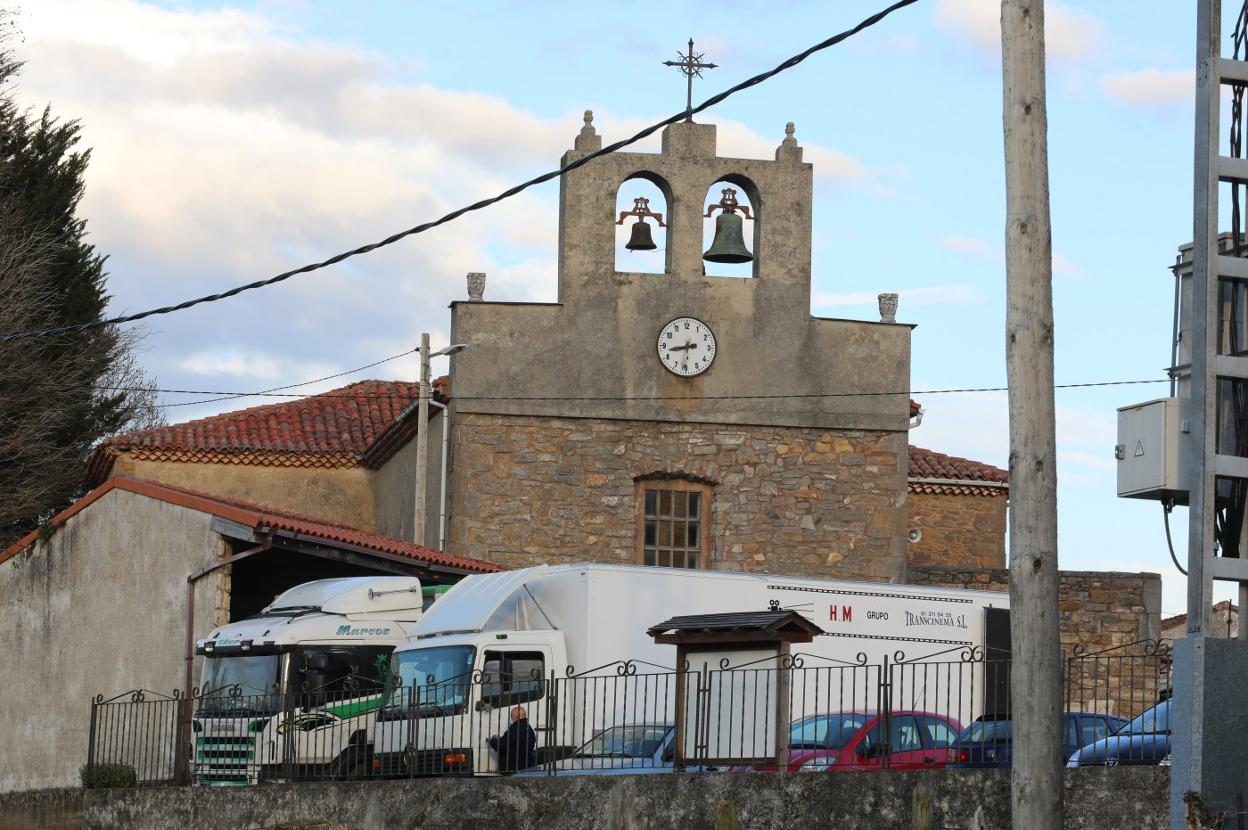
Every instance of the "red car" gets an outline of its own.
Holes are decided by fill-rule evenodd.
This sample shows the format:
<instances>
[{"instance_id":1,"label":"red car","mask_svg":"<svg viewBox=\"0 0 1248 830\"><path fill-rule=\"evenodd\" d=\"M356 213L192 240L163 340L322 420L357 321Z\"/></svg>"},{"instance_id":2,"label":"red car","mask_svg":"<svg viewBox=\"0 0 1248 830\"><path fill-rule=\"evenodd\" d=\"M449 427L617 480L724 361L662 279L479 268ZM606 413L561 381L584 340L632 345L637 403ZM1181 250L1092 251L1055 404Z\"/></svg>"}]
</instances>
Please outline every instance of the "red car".
<instances>
[{"instance_id":1,"label":"red car","mask_svg":"<svg viewBox=\"0 0 1248 830\"><path fill-rule=\"evenodd\" d=\"M961 730L960 722L949 717L928 712L903 710L891 712L887 718L875 712L861 712L811 715L793 723L790 732L790 752L788 770L805 772L940 768L956 760L953 747ZM751 769L774 772L775 766L758 766Z\"/></svg>"}]
</instances>

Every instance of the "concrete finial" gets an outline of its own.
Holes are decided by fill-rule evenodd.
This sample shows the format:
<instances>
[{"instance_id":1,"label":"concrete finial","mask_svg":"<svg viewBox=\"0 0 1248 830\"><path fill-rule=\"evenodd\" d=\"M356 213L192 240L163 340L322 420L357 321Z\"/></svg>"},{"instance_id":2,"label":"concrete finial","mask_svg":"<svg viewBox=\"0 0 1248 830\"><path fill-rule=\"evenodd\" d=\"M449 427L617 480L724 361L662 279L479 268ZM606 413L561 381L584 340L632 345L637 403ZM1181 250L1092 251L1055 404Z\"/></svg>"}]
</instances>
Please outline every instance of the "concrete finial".
<instances>
[{"instance_id":1,"label":"concrete finial","mask_svg":"<svg viewBox=\"0 0 1248 830\"><path fill-rule=\"evenodd\" d=\"M801 161L802 155L802 150L795 137L795 127L794 122L786 122L785 129L785 137L776 151L776 160Z\"/></svg>"},{"instance_id":2,"label":"concrete finial","mask_svg":"<svg viewBox=\"0 0 1248 830\"><path fill-rule=\"evenodd\" d=\"M483 272L469 272L467 275L467 288L470 301L482 301L486 279L486 274Z\"/></svg>"},{"instance_id":3,"label":"concrete finial","mask_svg":"<svg viewBox=\"0 0 1248 830\"><path fill-rule=\"evenodd\" d=\"M602 139L598 135L593 125L593 111L588 109L583 112L583 125L574 142L575 151L589 152L602 148Z\"/></svg>"},{"instance_id":4,"label":"concrete finial","mask_svg":"<svg viewBox=\"0 0 1248 830\"><path fill-rule=\"evenodd\" d=\"M880 315L880 322L885 323L896 323L896 313L898 306L899 294L895 293L880 293L878 296L878 304Z\"/></svg>"}]
</instances>

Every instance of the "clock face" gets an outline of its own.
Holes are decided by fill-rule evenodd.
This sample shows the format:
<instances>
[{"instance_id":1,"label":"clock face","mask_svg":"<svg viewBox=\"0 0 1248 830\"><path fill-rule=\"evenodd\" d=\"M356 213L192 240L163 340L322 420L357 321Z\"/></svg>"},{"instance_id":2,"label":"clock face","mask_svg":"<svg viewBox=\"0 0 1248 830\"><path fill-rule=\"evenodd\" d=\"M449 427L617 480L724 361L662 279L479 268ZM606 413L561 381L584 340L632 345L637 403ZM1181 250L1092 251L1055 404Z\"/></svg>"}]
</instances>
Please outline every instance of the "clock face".
<instances>
[{"instance_id":1,"label":"clock face","mask_svg":"<svg viewBox=\"0 0 1248 830\"><path fill-rule=\"evenodd\" d=\"M659 359L668 370L679 376L689 377L698 375L710 368L716 353L716 341L713 333L705 323L690 317L678 317L665 325L659 334L657 348Z\"/></svg>"}]
</instances>

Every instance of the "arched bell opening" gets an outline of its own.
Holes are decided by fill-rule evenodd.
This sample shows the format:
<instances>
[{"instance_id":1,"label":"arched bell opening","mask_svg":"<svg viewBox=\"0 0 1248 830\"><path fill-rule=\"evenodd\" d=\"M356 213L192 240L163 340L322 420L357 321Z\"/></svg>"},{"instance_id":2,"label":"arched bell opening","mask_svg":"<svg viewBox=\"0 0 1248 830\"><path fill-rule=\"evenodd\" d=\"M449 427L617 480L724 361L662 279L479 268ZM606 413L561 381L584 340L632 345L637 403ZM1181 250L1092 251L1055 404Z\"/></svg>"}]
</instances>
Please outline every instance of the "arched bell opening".
<instances>
[{"instance_id":1,"label":"arched bell opening","mask_svg":"<svg viewBox=\"0 0 1248 830\"><path fill-rule=\"evenodd\" d=\"M703 211L703 273L709 276L752 277L757 275L760 201L757 187L746 177L736 174L729 174L718 179L708 188Z\"/></svg>"},{"instance_id":2,"label":"arched bell opening","mask_svg":"<svg viewBox=\"0 0 1248 830\"><path fill-rule=\"evenodd\" d=\"M615 268L616 272L651 273L665 273L670 271L670 257L668 239L670 188L663 178L649 171L639 171L625 179L617 189L616 200L616 223Z\"/></svg>"}]
</instances>

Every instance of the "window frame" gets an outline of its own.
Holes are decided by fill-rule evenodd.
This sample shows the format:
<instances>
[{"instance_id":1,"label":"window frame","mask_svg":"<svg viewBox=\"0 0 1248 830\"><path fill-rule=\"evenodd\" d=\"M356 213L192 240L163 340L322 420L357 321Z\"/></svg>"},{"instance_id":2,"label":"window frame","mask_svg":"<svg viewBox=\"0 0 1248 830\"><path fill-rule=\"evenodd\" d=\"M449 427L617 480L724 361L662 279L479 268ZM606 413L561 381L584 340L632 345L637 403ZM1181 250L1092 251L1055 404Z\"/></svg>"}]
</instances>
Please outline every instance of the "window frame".
<instances>
[{"instance_id":1,"label":"window frame","mask_svg":"<svg viewBox=\"0 0 1248 830\"><path fill-rule=\"evenodd\" d=\"M645 565L645 531L646 521L645 496L647 491L698 493L700 498L698 525L700 536L698 546L698 561L697 570L709 570L711 563L711 536L713 493L713 485L685 478L660 479L654 478L643 478L635 481L635 530L634 559L637 565ZM655 567L668 567L678 570L691 570L668 565L658 565L656 560Z\"/></svg>"},{"instance_id":2,"label":"window frame","mask_svg":"<svg viewBox=\"0 0 1248 830\"><path fill-rule=\"evenodd\" d=\"M548 657L545 652L533 650L516 650L483 648L482 653L482 662L480 692L481 700L496 708L509 707L543 699L545 695L545 673ZM543 664L537 678L518 675L513 671L513 663L518 660L533 660L535 657ZM500 662L498 679L494 680L490 679L488 666L492 656L497 656ZM491 694L485 693L487 685L498 686L498 692ZM513 689L513 684L520 686L519 690Z\"/></svg>"}]
</instances>

